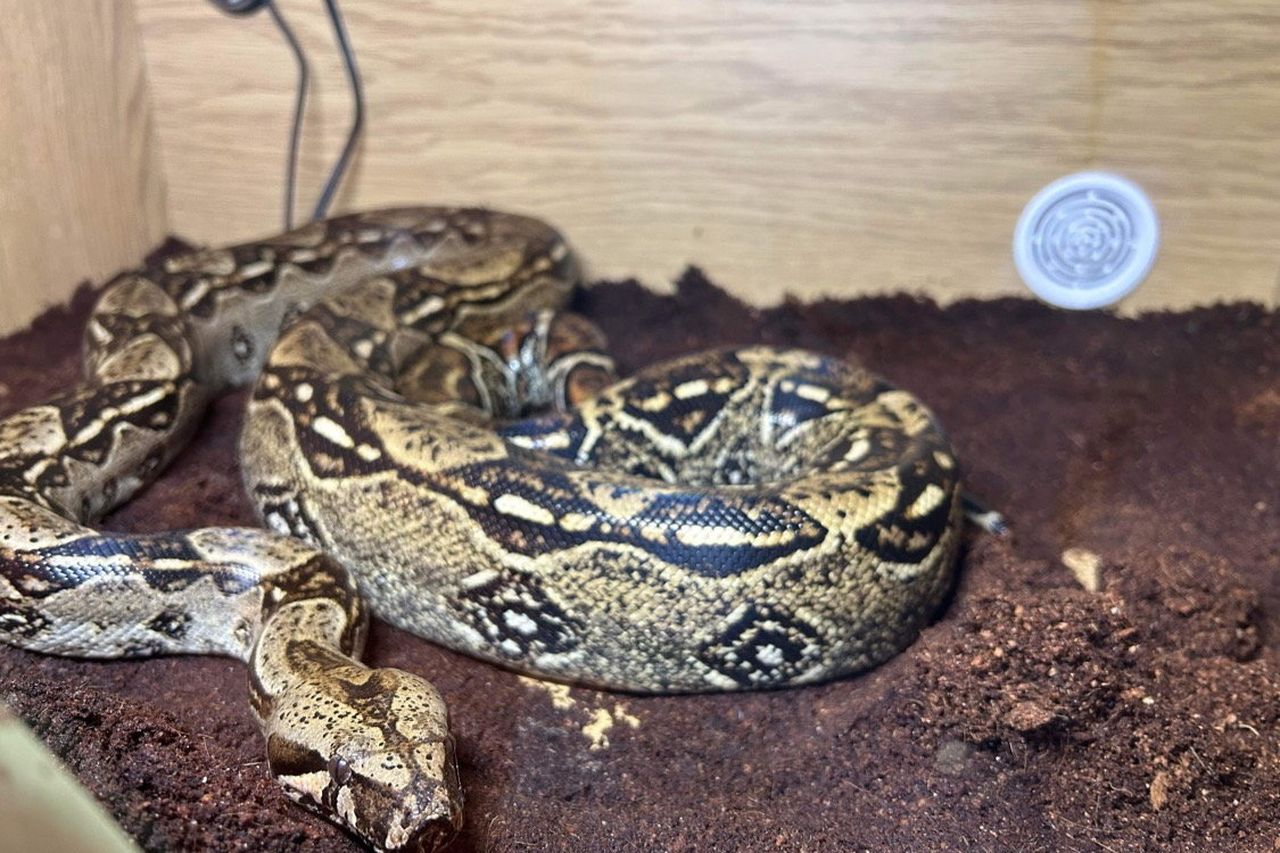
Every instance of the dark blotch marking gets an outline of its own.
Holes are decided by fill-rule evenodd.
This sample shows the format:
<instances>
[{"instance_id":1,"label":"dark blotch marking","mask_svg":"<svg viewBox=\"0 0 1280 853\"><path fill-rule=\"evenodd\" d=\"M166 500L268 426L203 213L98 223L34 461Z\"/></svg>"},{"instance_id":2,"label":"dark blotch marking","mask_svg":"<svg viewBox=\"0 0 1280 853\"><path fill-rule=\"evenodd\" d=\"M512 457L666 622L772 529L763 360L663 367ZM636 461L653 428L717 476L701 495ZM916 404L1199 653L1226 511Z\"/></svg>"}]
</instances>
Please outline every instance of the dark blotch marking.
<instances>
[{"instance_id":1,"label":"dark blotch marking","mask_svg":"<svg viewBox=\"0 0 1280 853\"><path fill-rule=\"evenodd\" d=\"M235 358L242 364L248 364L252 362L256 351L256 346L253 338L242 325L234 324L231 331L231 344L230 349Z\"/></svg>"},{"instance_id":2,"label":"dark blotch marking","mask_svg":"<svg viewBox=\"0 0 1280 853\"><path fill-rule=\"evenodd\" d=\"M190 613L180 609L170 608L157 615L146 623L146 627L152 631L175 640L182 640L186 635L192 621Z\"/></svg>"},{"instance_id":3,"label":"dark blotch marking","mask_svg":"<svg viewBox=\"0 0 1280 853\"><path fill-rule=\"evenodd\" d=\"M541 653L566 653L576 648L585 625L555 604L539 586L527 578L501 576L486 584L465 591L457 597L455 606L465 614L471 626L488 638L494 647L512 659L524 659ZM536 630L525 634L508 624L507 612L532 622ZM509 640L519 648L517 653L502 648L501 644Z\"/></svg>"},{"instance_id":4,"label":"dark blotch marking","mask_svg":"<svg viewBox=\"0 0 1280 853\"><path fill-rule=\"evenodd\" d=\"M268 762L273 775L297 776L307 773L328 770L328 759L316 751L273 732L269 737L267 745Z\"/></svg>"},{"instance_id":5,"label":"dark blotch marking","mask_svg":"<svg viewBox=\"0 0 1280 853\"><path fill-rule=\"evenodd\" d=\"M804 673L818 660L823 641L813 626L783 611L764 604L752 604L737 618L722 627L716 640L699 648L698 657L708 666L746 687L764 687L786 683ZM764 649L769 649L770 661L760 659Z\"/></svg>"},{"instance_id":6,"label":"dark blotch marking","mask_svg":"<svg viewBox=\"0 0 1280 853\"><path fill-rule=\"evenodd\" d=\"M931 554L937 542L949 528L956 498L955 489L956 471L941 468L934 456L935 444L926 441L914 457L905 460L898 468L901 487L894 507L882 518L859 529L855 535L858 544L888 563L918 564ZM931 484L944 489L945 495L930 511L916 518L907 517L907 510Z\"/></svg>"},{"instance_id":7,"label":"dark blotch marking","mask_svg":"<svg viewBox=\"0 0 1280 853\"><path fill-rule=\"evenodd\" d=\"M697 490L651 494L644 507L628 518L606 517L594 502L582 497L577 486L565 473L542 467L535 478L528 475L522 458L532 454L513 451L511 459L467 465L454 472L465 483L481 485L490 496L513 495L547 509L558 519L572 512L594 520L585 530L566 530L557 523L543 525L497 511L491 502L472 504L449 482L431 483L431 487L452 496L490 536L510 552L533 556L569 549L589 542L628 544L687 570L712 577L731 576L771 562L787 554L818 545L827 535L824 527L797 506L769 494L755 493L744 499ZM687 544L678 540L676 531L692 527L727 528L749 532L753 537L783 532L791 535L777 545ZM615 485L600 487L614 490L618 499L634 493L636 487ZM640 534L641 528L662 530L661 539Z\"/></svg>"}]
</instances>

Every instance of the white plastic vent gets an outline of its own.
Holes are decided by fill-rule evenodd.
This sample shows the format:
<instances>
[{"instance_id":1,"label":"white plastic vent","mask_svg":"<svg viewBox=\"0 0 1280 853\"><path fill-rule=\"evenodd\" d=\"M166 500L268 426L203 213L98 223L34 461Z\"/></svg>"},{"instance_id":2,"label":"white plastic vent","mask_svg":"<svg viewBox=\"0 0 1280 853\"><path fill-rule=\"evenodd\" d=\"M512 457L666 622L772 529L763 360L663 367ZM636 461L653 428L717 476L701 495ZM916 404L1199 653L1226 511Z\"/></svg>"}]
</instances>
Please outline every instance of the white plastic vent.
<instances>
[{"instance_id":1,"label":"white plastic vent","mask_svg":"<svg viewBox=\"0 0 1280 853\"><path fill-rule=\"evenodd\" d=\"M1013 249L1016 266L1023 280L1039 297L1052 304L1069 309L1092 309L1112 304L1131 292L1147 275L1155 259L1159 241L1159 224L1151 201L1136 184L1110 173L1084 172L1061 178L1041 190L1023 210L1015 231Z\"/></svg>"}]
</instances>

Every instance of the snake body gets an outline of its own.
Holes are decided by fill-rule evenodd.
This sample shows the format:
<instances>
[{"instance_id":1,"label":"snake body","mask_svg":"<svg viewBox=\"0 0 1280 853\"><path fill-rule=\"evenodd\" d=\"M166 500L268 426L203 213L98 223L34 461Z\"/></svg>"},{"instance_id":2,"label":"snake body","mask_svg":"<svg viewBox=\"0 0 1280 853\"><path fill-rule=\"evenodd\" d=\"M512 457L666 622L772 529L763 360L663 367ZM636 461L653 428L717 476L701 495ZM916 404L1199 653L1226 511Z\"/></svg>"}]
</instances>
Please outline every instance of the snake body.
<instances>
[{"instance_id":1,"label":"snake body","mask_svg":"<svg viewBox=\"0 0 1280 853\"><path fill-rule=\"evenodd\" d=\"M753 347L683 356L615 383L600 334L564 309L578 274L561 235L535 219L474 209L406 208L339 217L254 243L188 253L118 277L106 287L87 326L85 382L68 393L0 420L0 639L37 651L91 657L215 652L245 659L273 773L288 793L383 850L428 849L457 829L461 805L445 706L434 688L412 674L358 664L369 607L379 617L446 646L536 674L633 691L682 692L782 687L830 678L875 666L908 644L945 594L956 558L960 505L957 461L933 416L917 399L854 365L803 351ZM88 526L155 476L185 441L213 396L256 380L240 443L245 485L267 527L123 536Z\"/></svg>"}]
</instances>

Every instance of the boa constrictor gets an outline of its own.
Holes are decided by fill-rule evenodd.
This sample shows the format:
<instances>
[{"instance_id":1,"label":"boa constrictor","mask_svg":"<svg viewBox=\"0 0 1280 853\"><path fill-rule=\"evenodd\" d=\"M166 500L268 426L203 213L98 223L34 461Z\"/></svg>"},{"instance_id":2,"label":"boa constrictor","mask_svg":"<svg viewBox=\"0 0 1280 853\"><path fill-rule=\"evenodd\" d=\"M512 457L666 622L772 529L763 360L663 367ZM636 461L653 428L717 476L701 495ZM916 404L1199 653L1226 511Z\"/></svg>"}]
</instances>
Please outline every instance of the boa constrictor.
<instances>
[{"instance_id":1,"label":"boa constrictor","mask_svg":"<svg viewBox=\"0 0 1280 853\"><path fill-rule=\"evenodd\" d=\"M957 549L960 503L956 461L933 417L915 398L852 365L804 352L755 347L685 356L615 384L595 328L561 310L578 275L562 237L536 219L479 210L408 208L339 217L256 243L186 254L119 277L105 288L87 326L85 381L73 390L0 421L0 638L27 649L88 658L215 652L245 659L272 772L289 794L384 850L430 849L460 823L460 794L444 703L433 687L412 674L358 664L367 612L446 646L535 674L633 691L685 692L780 687L835 677L880 663L911 641L947 590ZM122 535L87 526L153 478L184 443L211 397L257 378L240 443L244 480L268 527ZM551 404L551 414L516 418Z\"/></svg>"}]
</instances>

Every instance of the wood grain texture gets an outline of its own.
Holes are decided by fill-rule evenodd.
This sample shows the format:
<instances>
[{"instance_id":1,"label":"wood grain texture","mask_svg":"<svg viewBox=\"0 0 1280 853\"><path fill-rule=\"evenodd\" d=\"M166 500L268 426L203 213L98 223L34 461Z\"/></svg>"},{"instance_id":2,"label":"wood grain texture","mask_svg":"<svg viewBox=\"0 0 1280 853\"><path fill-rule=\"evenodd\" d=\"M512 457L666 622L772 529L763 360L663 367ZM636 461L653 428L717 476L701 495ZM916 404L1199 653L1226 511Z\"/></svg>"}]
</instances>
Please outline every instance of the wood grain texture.
<instances>
[{"instance_id":1,"label":"wood grain texture","mask_svg":"<svg viewBox=\"0 0 1280 853\"><path fill-rule=\"evenodd\" d=\"M82 279L100 280L135 262L164 235L166 227L163 180L151 120L140 44L131 3L85 3L80 0L0 0L0 193L0 334L22 327L45 306L64 300Z\"/></svg>"},{"instance_id":2,"label":"wood grain texture","mask_svg":"<svg viewBox=\"0 0 1280 853\"><path fill-rule=\"evenodd\" d=\"M971 3L960 0L802 0L543 2L534 7L491 0L345 0L343 6L365 77L370 112L361 157L337 205L344 210L405 201L481 204L536 213L563 227L597 276L635 276L659 286L690 262L750 301L908 290L943 298L1026 293L1010 260L1011 233L1021 207L1040 186L1065 173L1091 167L1118 171L1145 185L1162 217L1164 246L1152 276L1124 306L1135 310L1241 298L1276 304L1280 243L1280 8L1261 0ZM266 15L234 20L192 0L137 0L164 153L172 226L183 235L218 244L278 229L283 151L295 78L290 56ZM342 140L350 104L320 2L281 0L312 56L316 80L301 174L308 205Z\"/></svg>"}]
</instances>

